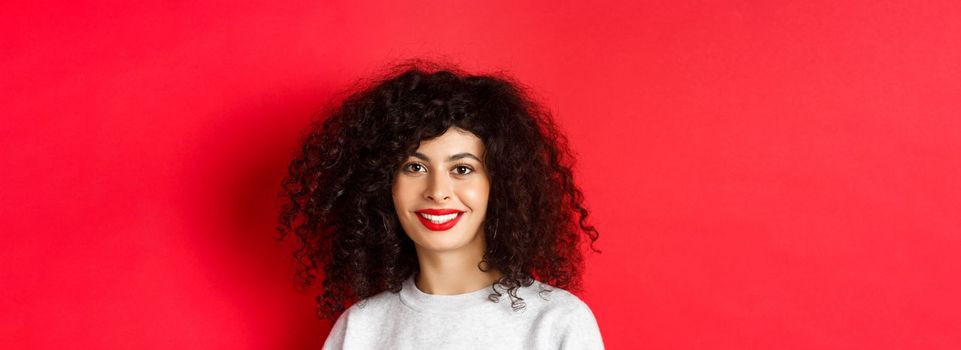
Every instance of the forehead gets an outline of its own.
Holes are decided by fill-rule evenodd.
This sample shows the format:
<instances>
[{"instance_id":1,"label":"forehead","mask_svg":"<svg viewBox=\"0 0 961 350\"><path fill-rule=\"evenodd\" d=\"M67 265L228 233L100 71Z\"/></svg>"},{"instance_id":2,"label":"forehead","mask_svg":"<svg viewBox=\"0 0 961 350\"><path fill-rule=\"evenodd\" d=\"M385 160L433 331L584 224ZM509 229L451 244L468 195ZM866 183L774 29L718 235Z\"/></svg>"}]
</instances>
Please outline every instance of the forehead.
<instances>
[{"instance_id":1,"label":"forehead","mask_svg":"<svg viewBox=\"0 0 961 350\"><path fill-rule=\"evenodd\" d=\"M480 157L484 152L484 145L481 139L475 135L465 130L454 128L450 128L443 134L435 138L421 141L417 150L418 153L425 154L432 158L446 156L453 154L467 152L472 153Z\"/></svg>"}]
</instances>

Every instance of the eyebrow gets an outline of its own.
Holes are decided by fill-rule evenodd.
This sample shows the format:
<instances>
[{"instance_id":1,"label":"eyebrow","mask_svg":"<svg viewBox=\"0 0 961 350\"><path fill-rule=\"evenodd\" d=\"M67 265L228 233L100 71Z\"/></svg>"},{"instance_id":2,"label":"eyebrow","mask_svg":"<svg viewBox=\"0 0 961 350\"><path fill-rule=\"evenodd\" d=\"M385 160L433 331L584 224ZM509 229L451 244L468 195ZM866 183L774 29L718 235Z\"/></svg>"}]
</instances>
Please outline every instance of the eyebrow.
<instances>
[{"instance_id":1,"label":"eyebrow","mask_svg":"<svg viewBox=\"0 0 961 350\"><path fill-rule=\"evenodd\" d=\"M470 153L459 153L452 155L448 158L448 161L453 161L458 160L464 158L472 158L480 162L482 161L474 155ZM427 156L423 154L418 152L413 152L412 156L429 162L431 160Z\"/></svg>"}]
</instances>

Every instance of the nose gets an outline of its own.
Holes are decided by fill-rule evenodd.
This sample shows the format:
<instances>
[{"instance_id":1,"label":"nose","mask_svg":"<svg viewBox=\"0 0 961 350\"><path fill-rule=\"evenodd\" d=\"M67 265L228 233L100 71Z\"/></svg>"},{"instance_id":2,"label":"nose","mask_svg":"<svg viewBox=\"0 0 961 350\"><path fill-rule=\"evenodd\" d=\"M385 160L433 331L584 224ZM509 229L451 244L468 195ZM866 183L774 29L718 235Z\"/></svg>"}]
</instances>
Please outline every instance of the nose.
<instances>
[{"instance_id":1,"label":"nose","mask_svg":"<svg viewBox=\"0 0 961 350\"><path fill-rule=\"evenodd\" d=\"M429 177L428 185L424 193L424 197L429 200L436 201L445 201L450 199L451 189L451 181L445 172L434 172Z\"/></svg>"}]
</instances>

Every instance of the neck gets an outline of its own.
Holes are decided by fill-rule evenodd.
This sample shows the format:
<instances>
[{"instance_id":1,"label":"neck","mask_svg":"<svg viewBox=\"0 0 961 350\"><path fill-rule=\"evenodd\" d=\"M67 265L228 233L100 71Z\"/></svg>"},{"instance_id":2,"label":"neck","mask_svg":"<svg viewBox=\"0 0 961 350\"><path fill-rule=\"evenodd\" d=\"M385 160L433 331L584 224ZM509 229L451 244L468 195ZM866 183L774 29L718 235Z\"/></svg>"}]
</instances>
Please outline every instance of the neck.
<instances>
[{"instance_id":1,"label":"neck","mask_svg":"<svg viewBox=\"0 0 961 350\"><path fill-rule=\"evenodd\" d=\"M418 289L428 294L441 295L456 295L475 291L488 287L503 275L495 268L491 267L486 272L481 270L478 266L482 259L486 246L483 235L479 234L475 241L459 250L449 251L428 251L417 246L417 252L420 271L415 277L414 281Z\"/></svg>"}]
</instances>

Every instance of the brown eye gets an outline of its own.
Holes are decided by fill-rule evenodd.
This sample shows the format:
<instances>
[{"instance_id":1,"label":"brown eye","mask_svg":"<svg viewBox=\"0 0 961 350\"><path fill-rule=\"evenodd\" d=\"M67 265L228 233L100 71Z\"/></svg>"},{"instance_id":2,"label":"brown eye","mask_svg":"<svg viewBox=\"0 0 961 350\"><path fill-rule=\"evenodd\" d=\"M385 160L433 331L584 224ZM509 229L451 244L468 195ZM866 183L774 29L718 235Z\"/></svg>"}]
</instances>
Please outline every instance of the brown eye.
<instances>
[{"instance_id":1,"label":"brown eye","mask_svg":"<svg viewBox=\"0 0 961 350\"><path fill-rule=\"evenodd\" d=\"M416 163L410 163L405 166L404 166L403 170L407 171L420 172L420 170L412 170L411 171L412 167L417 167L417 169L423 168L424 167L420 164Z\"/></svg>"},{"instance_id":2,"label":"brown eye","mask_svg":"<svg viewBox=\"0 0 961 350\"><path fill-rule=\"evenodd\" d=\"M458 172L459 175L466 175L472 173L474 170L471 168L467 166L458 166L454 169L460 170L464 170L467 172L463 173Z\"/></svg>"}]
</instances>

